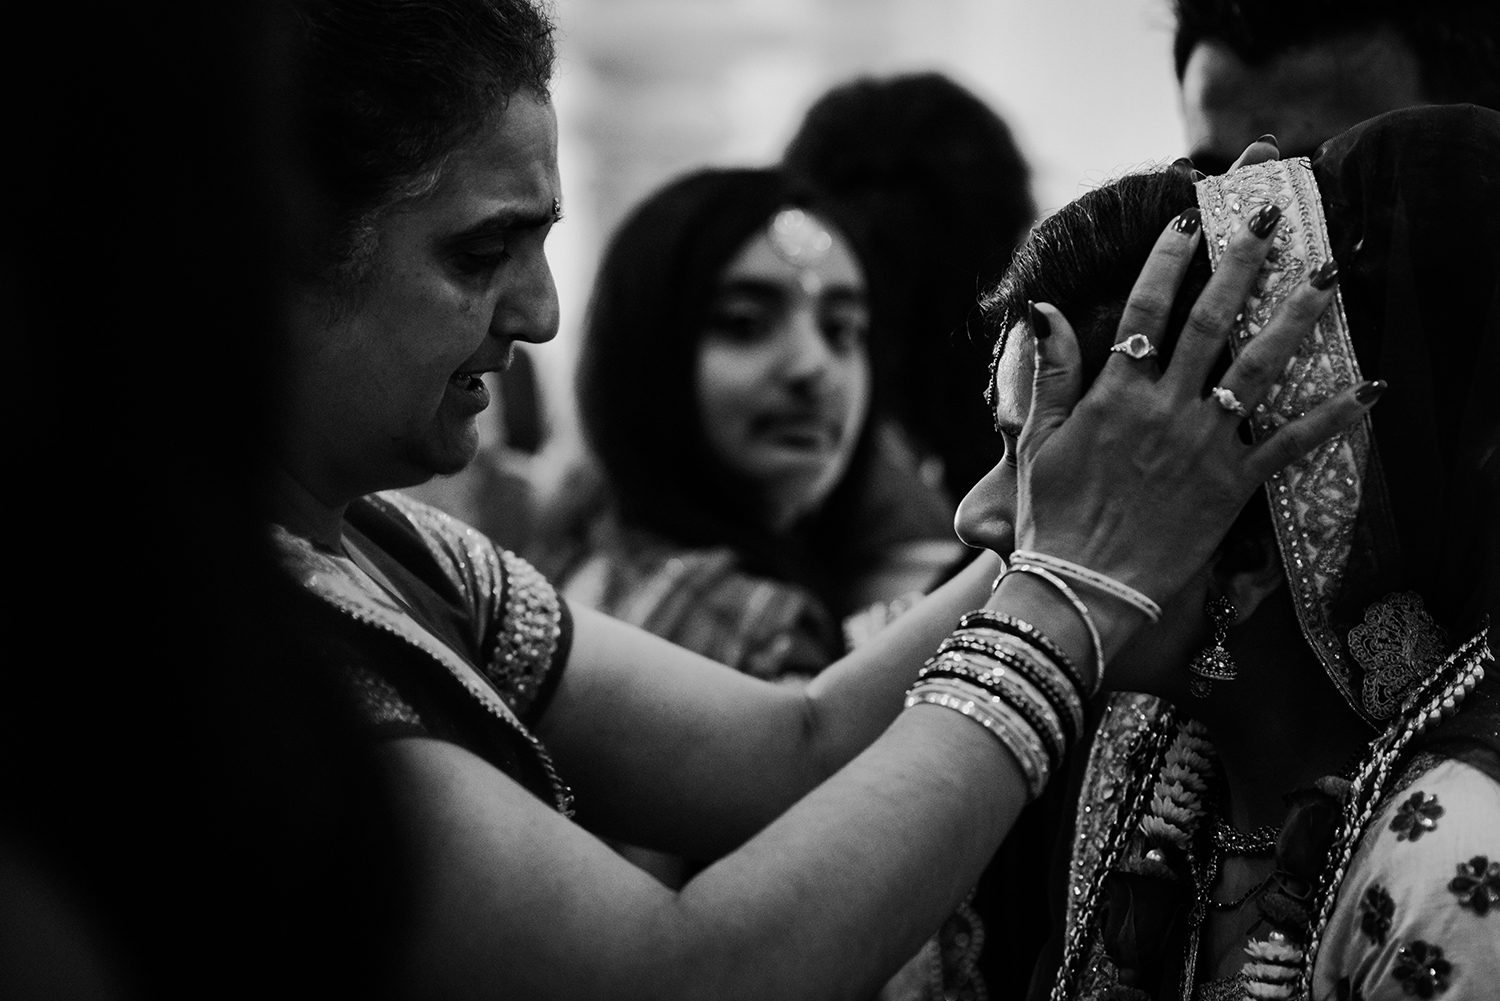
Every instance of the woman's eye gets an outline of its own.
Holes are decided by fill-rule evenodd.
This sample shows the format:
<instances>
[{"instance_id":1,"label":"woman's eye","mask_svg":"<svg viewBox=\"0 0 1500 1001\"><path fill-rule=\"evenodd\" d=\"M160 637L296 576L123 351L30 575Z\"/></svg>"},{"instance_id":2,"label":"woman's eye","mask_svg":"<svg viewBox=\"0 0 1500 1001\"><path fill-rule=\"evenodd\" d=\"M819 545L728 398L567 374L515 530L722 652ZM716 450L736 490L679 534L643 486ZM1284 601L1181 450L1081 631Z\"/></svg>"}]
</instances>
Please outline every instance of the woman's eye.
<instances>
[{"instance_id":1,"label":"woman's eye","mask_svg":"<svg viewBox=\"0 0 1500 1001\"><path fill-rule=\"evenodd\" d=\"M831 346L840 351L849 351L860 347L865 343L868 333L868 322L865 317L853 315L837 315L825 317L821 325L824 336Z\"/></svg>"},{"instance_id":2,"label":"woman's eye","mask_svg":"<svg viewBox=\"0 0 1500 1001\"><path fill-rule=\"evenodd\" d=\"M497 247L461 251L454 256L458 268L468 274L478 274L492 271L500 266L508 256L504 245Z\"/></svg>"},{"instance_id":3,"label":"woman's eye","mask_svg":"<svg viewBox=\"0 0 1500 1001\"><path fill-rule=\"evenodd\" d=\"M720 309L710 316L708 327L711 332L735 341L755 341L766 335L772 327L771 314L765 311L753 309L730 309Z\"/></svg>"}]
</instances>

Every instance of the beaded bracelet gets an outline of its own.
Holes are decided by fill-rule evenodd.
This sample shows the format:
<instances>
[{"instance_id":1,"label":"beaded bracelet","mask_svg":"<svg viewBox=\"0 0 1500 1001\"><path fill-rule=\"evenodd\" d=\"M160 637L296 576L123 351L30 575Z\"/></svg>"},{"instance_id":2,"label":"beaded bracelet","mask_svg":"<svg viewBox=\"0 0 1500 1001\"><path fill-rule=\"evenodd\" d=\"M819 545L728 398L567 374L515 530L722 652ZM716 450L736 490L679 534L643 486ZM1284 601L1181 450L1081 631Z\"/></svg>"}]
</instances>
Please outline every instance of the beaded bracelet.
<instances>
[{"instance_id":1,"label":"beaded bracelet","mask_svg":"<svg viewBox=\"0 0 1500 1001\"><path fill-rule=\"evenodd\" d=\"M1097 691L1098 681L1092 686L1086 685L1081 673L1067 655L1051 638L1031 624L1023 620L986 609L980 609L963 614L959 621L960 629L986 628L1015 637L1041 652L1070 679L1081 698L1086 700Z\"/></svg>"},{"instance_id":2,"label":"beaded bracelet","mask_svg":"<svg viewBox=\"0 0 1500 1001\"><path fill-rule=\"evenodd\" d=\"M982 654L1004 660L1006 655L1020 658L1026 666L1017 665L1017 669L1027 671L1028 676L1035 675L1043 677L1048 688L1057 689L1069 715L1076 709L1081 715L1085 696L1079 689L1075 678L1066 673L1037 648L1023 640L1009 634L981 627L958 631L955 641Z\"/></svg>"},{"instance_id":3,"label":"beaded bracelet","mask_svg":"<svg viewBox=\"0 0 1500 1001\"><path fill-rule=\"evenodd\" d=\"M948 654L932 663L921 678L923 682L942 679L954 679L972 684L983 691L987 697L997 699L1020 715L1045 746L1049 764L1054 769L1060 767L1070 742L1064 732L1060 717L1050 708L1041 693L1013 672L987 670L954 654Z\"/></svg>"},{"instance_id":4,"label":"beaded bracelet","mask_svg":"<svg viewBox=\"0 0 1500 1001\"><path fill-rule=\"evenodd\" d=\"M1044 658L1029 656L1020 649L972 635L956 634L939 646L939 654L961 651L979 657L990 671L1010 671L1020 676L1041 693L1062 724L1068 745L1075 741L1082 731L1084 718L1082 703L1064 676Z\"/></svg>"},{"instance_id":5,"label":"beaded bracelet","mask_svg":"<svg viewBox=\"0 0 1500 1001\"><path fill-rule=\"evenodd\" d=\"M1105 667L1103 647L1097 627L1087 606L1063 579L1049 569L1026 563L1013 563L1006 572L1006 576L1015 573L1026 574L1037 577L1052 585L1071 605L1082 621L1087 631L1094 650L1096 671L1095 689L1102 679Z\"/></svg>"},{"instance_id":6,"label":"beaded bracelet","mask_svg":"<svg viewBox=\"0 0 1500 1001\"><path fill-rule=\"evenodd\" d=\"M1003 703L955 679L936 679L915 685L906 698L905 706L909 708L921 704L937 705L960 713L980 724L999 740L1017 763L1027 784L1029 799L1035 800L1041 793L1051 775L1046 753L1039 738L1015 711Z\"/></svg>"},{"instance_id":7,"label":"beaded bracelet","mask_svg":"<svg viewBox=\"0 0 1500 1001\"><path fill-rule=\"evenodd\" d=\"M1127 604L1142 612L1152 624L1159 622L1163 610L1157 603L1141 592L1113 578L1076 563L1034 551L1018 550L1011 554L1011 563L1025 563L1051 570L1078 583L1090 586Z\"/></svg>"}]
</instances>

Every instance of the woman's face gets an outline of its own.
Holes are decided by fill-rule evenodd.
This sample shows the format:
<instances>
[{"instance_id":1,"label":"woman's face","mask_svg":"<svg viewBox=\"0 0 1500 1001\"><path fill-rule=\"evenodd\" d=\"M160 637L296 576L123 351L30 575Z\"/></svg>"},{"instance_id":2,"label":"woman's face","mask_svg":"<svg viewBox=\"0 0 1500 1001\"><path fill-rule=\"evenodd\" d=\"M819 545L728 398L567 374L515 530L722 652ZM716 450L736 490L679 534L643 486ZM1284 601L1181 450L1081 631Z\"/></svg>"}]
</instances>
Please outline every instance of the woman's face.
<instances>
[{"instance_id":1,"label":"woman's face","mask_svg":"<svg viewBox=\"0 0 1500 1001\"><path fill-rule=\"evenodd\" d=\"M758 489L770 528L781 531L822 504L847 471L869 409L871 373L866 341L870 319L863 274L846 240L812 216L784 211L776 218L777 232L766 227L749 240L723 270L698 349L695 384L698 413L713 457Z\"/></svg>"},{"instance_id":2,"label":"woman's face","mask_svg":"<svg viewBox=\"0 0 1500 1001\"><path fill-rule=\"evenodd\" d=\"M338 504L373 490L419 483L436 474L457 472L471 459L477 446L476 417L489 403L480 375L507 367L513 342L549 340L557 332L557 296L542 245L554 221L560 189L556 166L556 124L551 104L524 92L513 95L476 136L449 156L433 192L386 210L377 223L378 243L370 273L346 302L332 301L327 291L309 292L296 303L287 426L289 471L325 503Z\"/></svg>"},{"instance_id":3,"label":"woman's face","mask_svg":"<svg viewBox=\"0 0 1500 1001\"><path fill-rule=\"evenodd\" d=\"M959 538L971 547L991 549L1006 559L1014 549L1017 494L1016 448L1030 408L1034 369L1034 345L1027 325L1019 322L1010 331L995 374L995 417L1006 448L1001 460L961 501L954 524ZM1160 623L1141 630L1110 662L1104 685L1111 690L1140 691L1179 701L1187 698L1187 663L1202 648L1210 629L1204 612L1210 576L1205 566L1176 597L1164 605Z\"/></svg>"}]
</instances>

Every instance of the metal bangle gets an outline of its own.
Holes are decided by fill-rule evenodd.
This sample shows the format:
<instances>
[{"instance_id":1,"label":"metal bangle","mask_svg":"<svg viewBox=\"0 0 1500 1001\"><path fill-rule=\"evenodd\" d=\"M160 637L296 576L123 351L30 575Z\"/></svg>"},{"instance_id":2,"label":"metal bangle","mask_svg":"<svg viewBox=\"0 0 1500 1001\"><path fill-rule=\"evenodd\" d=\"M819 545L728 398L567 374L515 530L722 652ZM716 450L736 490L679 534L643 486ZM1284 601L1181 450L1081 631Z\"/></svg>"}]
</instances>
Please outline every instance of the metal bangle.
<instances>
[{"instance_id":1,"label":"metal bangle","mask_svg":"<svg viewBox=\"0 0 1500 1001\"><path fill-rule=\"evenodd\" d=\"M1023 620L986 609L980 609L963 614L959 621L959 628L984 627L1003 634L1014 636L1038 649L1069 678L1082 700L1089 698L1097 688L1097 683L1092 690L1085 682L1081 673L1071 659L1051 638L1031 624Z\"/></svg>"},{"instance_id":2,"label":"metal bangle","mask_svg":"<svg viewBox=\"0 0 1500 1001\"><path fill-rule=\"evenodd\" d=\"M1027 574L1038 577L1053 586L1072 607L1082 621L1089 636L1094 651L1096 672L1094 690L1102 683L1105 666L1102 643L1097 627L1087 606L1064 580L1049 569L1028 563L1011 564L1006 575L1016 573Z\"/></svg>"},{"instance_id":3,"label":"metal bangle","mask_svg":"<svg viewBox=\"0 0 1500 1001\"><path fill-rule=\"evenodd\" d=\"M1141 592L1113 578L1076 563L1038 552L1019 550L1012 554L1013 561L1026 563L1047 568L1078 583L1090 586L1120 600L1142 612L1152 624L1159 622L1162 612L1160 605Z\"/></svg>"}]
</instances>

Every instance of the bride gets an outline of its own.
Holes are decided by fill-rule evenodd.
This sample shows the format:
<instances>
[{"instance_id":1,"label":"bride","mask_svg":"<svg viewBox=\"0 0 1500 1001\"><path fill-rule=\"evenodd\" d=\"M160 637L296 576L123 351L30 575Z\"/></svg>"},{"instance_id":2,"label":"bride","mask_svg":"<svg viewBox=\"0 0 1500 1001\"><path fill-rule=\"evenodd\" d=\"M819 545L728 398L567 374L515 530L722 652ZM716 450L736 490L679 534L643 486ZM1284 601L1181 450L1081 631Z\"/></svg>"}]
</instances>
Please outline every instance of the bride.
<instances>
[{"instance_id":1,"label":"bride","mask_svg":"<svg viewBox=\"0 0 1500 1001\"><path fill-rule=\"evenodd\" d=\"M1486 675L1488 617L1500 614L1500 393L1500 175L1500 115L1471 106L1395 111L1328 142L1315 161L1268 162L1207 179L1186 165L1121 179L1076 200L1038 227L986 304L999 332L991 392L1010 458L1029 455L1033 339L1052 330L1077 331L1085 384L1113 380L1115 353L1151 379L1170 382L1182 353L1202 351L1185 313L1197 289L1241 252L1231 235L1243 227L1274 232L1272 254L1230 341L1244 351L1302 275L1341 292L1262 407L1250 407L1216 387L1221 419L1263 437L1323 394L1365 378L1389 379L1389 391L1368 420L1273 477L1198 575L1110 664L1110 687L1145 692L1112 696L1085 760L1071 839L1061 853L1068 890L1032 993L1060 998L1492 998L1500 967L1500 697ZM1184 262L1184 284L1162 339L1116 340L1117 321L1138 304L1137 278L1163 223L1176 217L1179 228L1202 230L1205 251ZM961 507L958 522L964 540L1006 553L1014 544L1016 469L1002 464ZM1124 448L1134 431L1106 427L1096 449ZM1145 544L1173 546L1167 534Z\"/></svg>"}]
</instances>

